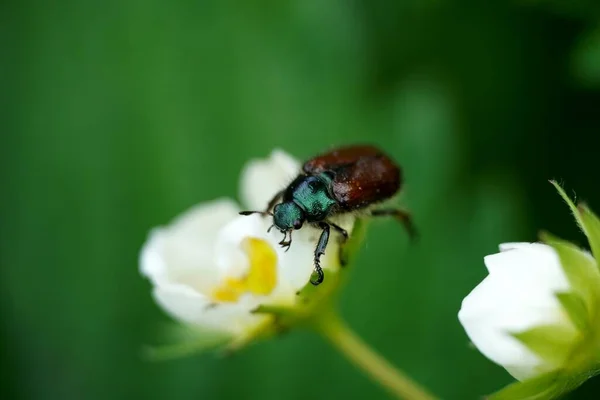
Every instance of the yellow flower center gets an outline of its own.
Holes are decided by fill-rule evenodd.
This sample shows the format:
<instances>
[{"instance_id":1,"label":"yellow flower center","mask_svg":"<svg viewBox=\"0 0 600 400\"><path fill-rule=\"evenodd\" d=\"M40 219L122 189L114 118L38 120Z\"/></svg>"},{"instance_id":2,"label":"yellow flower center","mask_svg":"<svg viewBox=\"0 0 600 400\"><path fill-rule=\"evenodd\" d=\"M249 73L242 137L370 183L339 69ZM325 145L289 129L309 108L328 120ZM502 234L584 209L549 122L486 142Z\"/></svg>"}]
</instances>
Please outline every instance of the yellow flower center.
<instances>
[{"instance_id":1,"label":"yellow flower center","mask_svg":"<svg viewBox=\"0 0 600 400\"><path fill-rule=\"evenodd\" d=\"M213 292L213 299L217 301L226 302L237 302L240 296L246 293L251 293L255 295L268 295L274 290L277 280L277 254L267 241L258 238L248 237L242 241L241 246L244 251L247 255L249 262L249 272L244 276L240 278L227 277L219 287Z\"/></svg>"}]
</instances>

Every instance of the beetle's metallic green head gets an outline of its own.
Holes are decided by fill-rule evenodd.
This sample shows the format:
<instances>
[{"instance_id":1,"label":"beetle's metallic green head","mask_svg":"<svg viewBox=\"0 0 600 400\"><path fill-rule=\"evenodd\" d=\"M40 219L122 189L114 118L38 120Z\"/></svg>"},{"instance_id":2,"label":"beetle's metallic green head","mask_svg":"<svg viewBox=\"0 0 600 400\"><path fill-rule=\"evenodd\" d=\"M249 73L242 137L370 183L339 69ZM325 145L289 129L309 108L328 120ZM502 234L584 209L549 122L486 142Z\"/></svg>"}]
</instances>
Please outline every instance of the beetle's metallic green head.
<instances>
[{"instance_id":1,"label":"beetle's metallic green head","mask_svg":"<svg viewBox=\"0 0 600 400\"><path fill-rule=\"evenodd\" d=\"M273 221L275 226L282 232L290 231L293 229L300 229L305 221L305 216L303 211L297 204L292 201L281 203L276 205L273 210Z\"/></svg>"}]
</instances>

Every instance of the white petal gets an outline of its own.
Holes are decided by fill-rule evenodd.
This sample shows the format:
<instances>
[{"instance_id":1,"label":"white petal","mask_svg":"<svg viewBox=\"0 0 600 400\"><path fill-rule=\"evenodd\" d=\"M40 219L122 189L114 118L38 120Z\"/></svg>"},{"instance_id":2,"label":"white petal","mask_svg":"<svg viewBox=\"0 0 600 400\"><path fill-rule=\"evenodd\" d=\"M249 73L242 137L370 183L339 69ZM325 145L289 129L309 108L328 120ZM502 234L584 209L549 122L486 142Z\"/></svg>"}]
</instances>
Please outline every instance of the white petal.
<instances>
[{"instance_id":1,"label":"white petal","mask_svg":"<svg viewBox=\"0 0 600 400\"><path fill-rule=\"evenodd\" d=\"M278 254L281 261L281 272L294 291L297 291L304 287L309 281L314 268L314 253L321 231L310 226L306 226L301 229L292 233L292 245L286 253L284 249L278 249ZM327 248L325 256L321 256L321 263L324 268L331 263L327 261L327 257L331 254L336 253L336 246L332 243ZM283 235L279 232L275 233L279 236ZM334 238L329 239L333 242Z\"/></svg>"},{"instance_id":2,"label":"white petal","mask_svg":"<svg viewBox=\"0 0 600 400\"><path fill-rule=\"evenodd\" d=\"M240 277L248 273L249 264L246 253L242 250L241 245L242 241L250 237L266 240L275 247L272 239L268 236L267 231L271 223L269 218L256 214L247 216L239 216L234 219L224 226L217 232L214 250L216 264L219 268L221 272L221 276Z\"/></svg>"},{"instance_id":3,"label":"white petal","mask_svg":"<svg viewBox=\"0 0 600 400\"><path fill-rule=\"evenodd\" d=\"M499 245L499 246L500 251L506 251L514 249L525 248L526 248L533 244L534 243L526 242L510 242L506 243L503 243Z\"/></svg>"},{"instance_id":4,"label":"white petal","mask_svg":"<svg viewBox=\"0 0 600 400\"><path fill-rule=\"evenodd\" d=\"M274 150L268 159L252 160L245 166L242 174L240 191L242 204L250 210L261 210L265 209L268 203L277 192L285 188L300 172L301 166L299 162L286 153L280 150Z\"/></svg>"},{"instance_id":5,"label":"white petal","mask_svg":"<svg viewBox=\"0 0 600 400\"><path fill-rule=\"evenodd\" d=\"M179 283L189 286L203 293L214 285L217 274L213 259L213 247L215 234L220 226L225 224L237 216L238 208L231 200L220 199L209 203L205 203L194 207L177 218L169 226L154 229L142 249L140 256L140 267L141 273L149 278L156 285Z\"/></svg>"},{"instance_id":6,"label":"white petal","mask_svg":"<svg viewBox=\"0 0 600 400\"><path fill-rule=\"evenodd\" d=\"M245 302L221 304L215 305L206 297L184 285L164 285L156 288L153 293L156 301L174 318L186 323L197 325L205 329L228 333L235 336L242 334L264 321L265 316L249 313L253 306Z\"/></svg>"},{"instance_id":7,"label":"white petal","mask_svg":"<svg viewBox=\"0 0 600 400\"><path fill-rule=\"evenodd\" d=\"M223 198L199 204L193 207L175 219L170 225L171 232L179 237L190 237L196 240L202 239L202 245L211 249L214 241L216 231L233 219L238 216L239 208L235 202L230 199Z\"/></svg>"},{"instance_id":8,"label":"white petal","mask_svg":"<svg viewBox=\"0 0 600 400\"><path fill-rule=\"evenodd\" d=\"M519 365L525 374L533 374L542 362L539 358L509 334L510 332L502 326L504 318L497 315L499 309L502 305L502 297L506 296L505 287L499 285L493 280L488 277L469 294L464 300L458 315L460 321L470 339L483 355L501 366L514 365ZM515 376L518 380L523 377Z\"/></svg>"},{"instance_id":9,"label":"white petal","mask_svg":"<svg viewBox=\"0 0 600 400\"><path fill-rule=\"evenodd\" d=\"M512 244L511 247L502 246L504 251L500 253L488 256L483 259L490 274L495 275L500 275L502 279L509 279L520 282L532 287L543 288L549 292L565 291L569 289L570 285L561 265L558 256L553 248L544 244L535 243L531 244Z\"/></svg>"}]
</instances>

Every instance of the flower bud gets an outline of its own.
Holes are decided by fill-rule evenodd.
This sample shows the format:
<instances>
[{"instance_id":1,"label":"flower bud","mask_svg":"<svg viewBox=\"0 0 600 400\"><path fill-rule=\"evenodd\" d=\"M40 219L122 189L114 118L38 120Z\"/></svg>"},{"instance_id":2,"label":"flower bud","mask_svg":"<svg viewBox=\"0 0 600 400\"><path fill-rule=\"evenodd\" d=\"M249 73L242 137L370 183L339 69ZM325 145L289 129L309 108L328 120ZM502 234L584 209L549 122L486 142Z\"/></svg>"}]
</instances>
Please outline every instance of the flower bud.
<instances>
[{"instance_id":1,"label":"flower bud","mask_svg":"<svg viewBox=\"0 0 600 400\"><path fill-rule=\"evenodd\" d=\"M588 238L593 255L569 243L545 234L540 235L543 243L518 243L500 245L500 253L483 258L489 274L463 301L458 317L471 341L486 357L505 368L511 375L521 382L510 386L492 396L495 399L555 398L579 385L588 378L596 374L600 365L600 273L596 259L600 250L600 220L586 207L576 207L559 186L555 184L556 188L572 210L578 223Z\"/></svg>"}]
</instances>

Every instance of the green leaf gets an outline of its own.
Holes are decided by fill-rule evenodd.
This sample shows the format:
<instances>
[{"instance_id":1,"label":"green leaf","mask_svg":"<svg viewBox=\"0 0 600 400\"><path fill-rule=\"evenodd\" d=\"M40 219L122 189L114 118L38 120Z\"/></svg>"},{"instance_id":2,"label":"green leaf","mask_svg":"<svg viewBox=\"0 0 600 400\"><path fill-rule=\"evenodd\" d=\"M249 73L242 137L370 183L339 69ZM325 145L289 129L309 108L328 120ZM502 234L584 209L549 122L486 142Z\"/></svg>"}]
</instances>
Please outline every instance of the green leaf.
<instances>
[{"instance_id":1,"label":"green leaf","mask_svg":"<svg viewBox=\"0 0 600 400\"><path fill-rule=\"evenodd\" d=\"M207 351L216 349L226 344L231 340L231 336L218 332L199 330L191 327L178 325L172 325L164 329L165 340L171 342L167 344L152 346L146 346L143 350L142 354L144 358L150 361L163 361L186 357Z\"/></svg>"},{"instance_id":2,"label":"green leaf","mask_svg":"<svg viewBox=\"0 0 600 400\"><path fill-rule=\"evenodd\" d=\"M592 252L596 260L600 257L600 221L596 215L585 205L579 205L578 208L581 220L585 228L585 232L587 236Z\"/></svg>"},{"instance_id":3,"label":"green leaf","mask_svg":"<svg viewBox=\"0 0 600 400\"><path fill-rule=\"evenodd\" d=\"M574 346L581 337L578 332L574 327L568 324L558 325L537 326L526 331L512 334L513 336L547 363L552 365L556 369L561 368L568 358Z\"/></svg>"},{"instance_id":4,"label":"green leaf","mask_svg":"<svg viewBox=\"0 0 600 400\"><path fill-rule=\"evenodd\" d=\"M559 293L555 295L568 315L571 321L580 332L587 333L591 327L590 314L585 302L578 294L572 293Z\"/></svg>"},{"instance_id":5,"label":"green leaf","mask_svg":"<svg viewBox=\"0 0 600 400\"><path fill-rule=\"evenodd\" d=\"M563 269L572 288L574 293L580 296L585 303L589 319L595 318L598 298L600 291L600 272L597 267L595 260L589 255L574 245L568 242L555 237L547 233L543 232L540 236L541 240L554 248L558 255Z\"/></svg>"}]
</instances>

